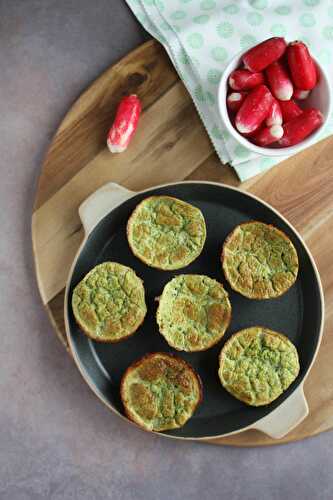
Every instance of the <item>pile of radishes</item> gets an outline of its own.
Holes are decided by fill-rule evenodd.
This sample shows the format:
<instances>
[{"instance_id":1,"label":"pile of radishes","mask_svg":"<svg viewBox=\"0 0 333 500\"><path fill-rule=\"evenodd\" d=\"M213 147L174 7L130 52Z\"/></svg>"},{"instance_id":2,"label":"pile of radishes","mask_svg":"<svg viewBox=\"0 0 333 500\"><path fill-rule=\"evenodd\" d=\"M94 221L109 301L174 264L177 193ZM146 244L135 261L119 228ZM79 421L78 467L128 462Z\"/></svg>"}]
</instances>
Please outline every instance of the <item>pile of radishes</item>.
<instances>
[{"instance_id":1,"label":"pile of radishes","mask_svg":"<svg viewBox=\"0 0 333 500\"><path fill-rule=\"evenodd\" d=\"M258 146L287 147L300 143L323 123L322 113L318 109L311 107L306 110L305 102L318 80L317 67L311 56L307 47L303 42L297 41L287 44L284 38L274 37L263 42L250 49L242 58L243 67L235 70L230 74L228 81L230 92L227 96L227 104L230 120L239 133ZM302 108L294 101L303 100Z\"/></svg>"}]
</instances>

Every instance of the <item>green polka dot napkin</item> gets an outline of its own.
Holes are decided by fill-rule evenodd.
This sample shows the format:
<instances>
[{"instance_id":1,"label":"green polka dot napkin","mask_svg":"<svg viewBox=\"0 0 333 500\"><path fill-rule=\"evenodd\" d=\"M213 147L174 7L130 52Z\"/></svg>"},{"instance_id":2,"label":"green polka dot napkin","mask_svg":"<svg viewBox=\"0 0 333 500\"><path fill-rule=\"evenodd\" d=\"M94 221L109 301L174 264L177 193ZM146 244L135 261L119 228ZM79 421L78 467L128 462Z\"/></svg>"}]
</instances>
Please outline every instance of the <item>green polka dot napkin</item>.
<instances>
[{"instance_id":1,"label":"green polka dot napkin","mask_svg":"<svg viewBox=\"0 0 333 500\"><path fill-rule=\"evenodd\" d=\"M285 36L287 40L299 39L307 43L315 57L328 67L333 63L333 0L157 0L126 0L131 9L147 31L164 45L179 75L190 93L215 148L222 162L229 162L235 169L240 179L245 180L270 168L285 158L273 158L258 156L237 143L226 130L219 116L217 104L217 90L219 81L224 68L230 59L239 52L254 44L272 36ZM333 116L323 132L321 139L333 133Z\"/></svg>"}]
</instances>

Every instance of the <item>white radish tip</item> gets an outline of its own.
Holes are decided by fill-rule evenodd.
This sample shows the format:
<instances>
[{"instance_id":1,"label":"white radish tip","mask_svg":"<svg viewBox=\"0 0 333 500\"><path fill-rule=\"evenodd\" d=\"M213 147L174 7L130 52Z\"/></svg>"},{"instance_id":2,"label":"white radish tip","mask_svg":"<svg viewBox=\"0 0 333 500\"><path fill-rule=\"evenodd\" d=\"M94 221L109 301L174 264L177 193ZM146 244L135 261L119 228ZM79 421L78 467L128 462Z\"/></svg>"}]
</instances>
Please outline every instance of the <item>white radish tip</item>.
<instances>
[{"instance_id":1,"label":"white radish tip","mask_svg":"<svg viewBox=\"0 0 333 500\"><path fill-rule=\"evenodd\" d=\"M270 128L270 132L272 136L273 137L277 140L281 139L284 133L283 127L279 125L275 125Z\"/></svg>"},{"instance_id":2,"label":"white radish tip","mask_svg":"<svg viewBox=\"0 0 333 500\"><path fill-rule=\"evenodd\" d=\"M242 134L247 134L252 132L253 130L250 126L250 128L241 122L240 122L236 120L236 127L238 131Z\"/></svg>"},{"instance_id":3,"label":"white radish tip","mask_svg":"<svg viewBox=\"0 0 333 500\"><path fill-rule=\"evenodd\" d=\"M295 98L297 99L301 99L301 100L305 99L309 96L310 92L310 90L296 90L295 93Z\"/></svg>"},{"instance_id":4,"label":"white radish tip","mask_svg":"<svg viewBox=\"0 0 333 500\"><path fill-rule=\"evenodd\" d=\"M112 143L108 138L107 143L107 145L110 152L113 153L121 153L125 151L126 149L127 148L119 145L112 144Z\"/></svg>"},{"instance_id":5,"label":"white radish tip","mask_svg":"<svg viewBox=\"0 0 333 500\"><path fill-rule=\"evenodd\" d=\"M293 87L288 85L282 88L278 91L276 92L276 96L279 100L283 101L287 101L291 99L293 94Z\"/></svg>"},{"instance_id":6,"label":"white radish tip","mask_svg":"<svg viewBox=\"0 0 333 500\"><path fill-rule=\"evenodd\" d=\"M282 125L283 122L282 117L283 116L277 115L279 116L274 116L267 119L266 121L266 125L269 127L271 127L277 125Z\"/></svg>"},{"instance_id":7,"label":"white radish tip","mask_svg":"<svg viewBox=\"0 0 333 500\"><path fill-rule=\"evenodd\" d=\"M228 101L231 102L236 102L240 101L242 97L240 93L238 93L234 92L236 93L231 93L228 97Z\"/></svg>"}]
</instances>

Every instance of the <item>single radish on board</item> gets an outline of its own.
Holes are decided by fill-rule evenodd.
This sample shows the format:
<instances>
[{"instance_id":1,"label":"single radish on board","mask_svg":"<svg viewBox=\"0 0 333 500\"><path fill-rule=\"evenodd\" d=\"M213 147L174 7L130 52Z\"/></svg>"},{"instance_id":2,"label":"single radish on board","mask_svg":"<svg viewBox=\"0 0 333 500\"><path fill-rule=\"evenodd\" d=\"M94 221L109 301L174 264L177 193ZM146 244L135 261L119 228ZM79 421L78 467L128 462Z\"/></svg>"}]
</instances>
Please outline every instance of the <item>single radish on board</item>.
<instances>
[{"instance_id":1,"label":"single radish on board","mask_svg":"<svg viewBox=\"0 0 333 500\"><path fill-rule=\"evenodd\" d=\"M252 73L245 69L237 69L232 72L229 77L229 85L232 89L237 91L244 90L248 90L253 88L260 84L264 83L264 75L261 73Z\"/></svg>"},{"instance_id":2,"label":"single radish on board","mask_svg":"<svg viewBox=\"0 0 333 500\"><path fill-rule=\"evenodd\" d=\"M267 86L263 85L259 85L248 94L237 113L235 121L236 128L240 133L247 134L252 132L258 128L268 115L273 102L273 97Z\"/></svg>"},{"instance_id":3,"label":"single radish on board","mask_svg":"<svg viewBox=\"0 0 333 500\"><path fill-rule=\"evenodd\" d=\"M133 94L123 98L120 102L118 106L115 119L111 128L109 131L107 139L107 145L111 153L120 153L126 150L127 147L136 130L141 110L141 104L139 98Z\"/></svg>"},{"instance_id":4,"label":"single radish on board","mask_svg":"<svg viewBox=\"0 0 333 500\"><path fill-rule=\"evenodd\" d=\"M284 53L287 47L287 44L284 38L280 37L273 37L257 45L250 49L246 53L243 57L243 61L245 68L253 72L258 72L263 70L271 64L279 59Z\"/></svg>"},{"instance_id":5,"label":"single radish on board","mask_svg":"<svg viewBox=\"0 0 333 500\"><path fill-rule=\"evenodd\" d=\"M271 127L265 127L261 129L255 134L251 137L254 142L258 145L264 147L273 143L277 141L282 138L284 131L281 125L274 125Z\"/></svg>"},{"instance_id":6,"label":"single radish on board","mask_svg":"<svg viewBox=\"0 0 333 500\"><path fill-rule=\"evenodd\" d=\"M293 83L297 88L305 90L310 90L314 88L317 82L317 72L316 67L307 47L303 42L297 41L290 43L287 49L287 59Z\"/></svg>"},{"instance_id":7,"label":"single radish on board","mask_svg":"<svg viewBox=\"0 0 333 500\"><path fill-rule=\"evenodd\" d=\"M283 122L286 122L285 123L298 116L303 112L301 108L291 99L292 100L286 101L280 101L279 104L282 114Z\"/></svg>"},{"instance_id":8,"label":"single radish on board","mask_svg":"<svg viewBox=\"0 0 333 500\"><path fill-rule=\"evenodd\" d=\"M247 92L241 91L237 92L233 92L227 96L227 106L229 110L233 112L237 112L244 100L247 94Z\"/></svg>"},{"instance_id":9,"label":"single radish on board","mask_svg":"<svg viewBox=\"0 0 333 500\"><path fill-rule=\"evenodd\" d=\"M275 99L274 99L270 110L265 122L268 127L270 127L274 125L281 125L283 121L281 109L279 102Z\"/></svg>"},{"instance_id":10,"label":"single radish on board","mask_svg":"<svg viewBox=\"0 0 333 500\"><path fill-rule=\"evenodd\" d=\"M273 95L278 99L282 101L286 101L292 98L293 92L293 85L289 77L287 72L283 66L278 60L267 67L265 71L269 87Z\"/></svg>"},{"instance_id":11,"label":"single radish on board","mask_svg":"<svg viewBox=\"0 0 333 500\"><path fill-rule=\"evenodd\" d=\"M318 110L314 108L303 110L302 114L283 125L284 134L282 138L278 141L279 147L287 147L292 146L301 142L320 126L323 122L323 117L322 113Z\"/></svg>"}]
</instances>

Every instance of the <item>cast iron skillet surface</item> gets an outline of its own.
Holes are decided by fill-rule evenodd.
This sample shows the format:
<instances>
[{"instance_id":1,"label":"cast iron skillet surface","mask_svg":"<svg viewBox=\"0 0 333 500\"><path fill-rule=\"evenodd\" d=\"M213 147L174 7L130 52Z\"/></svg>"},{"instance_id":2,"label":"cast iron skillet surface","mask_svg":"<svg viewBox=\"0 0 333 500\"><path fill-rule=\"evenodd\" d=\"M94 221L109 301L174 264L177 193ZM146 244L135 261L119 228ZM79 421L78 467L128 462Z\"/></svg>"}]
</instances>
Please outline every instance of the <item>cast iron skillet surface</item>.
<instances>
[{"instance_id":1,"label":"cast iron skillet surface","mask_svg":"<svg viewBox=\"0 0 333 500\"><path fill-rule=\"evenodd\" d=\"M186 183L161 187L137 194L106 215L93 230L81 251L73 271L68 297L69 332L73 347L87 377L103 400L122 414L123 410L119 394L119 386L122 374L131 363L147 353L159 351L174 353L189 362L199 373L203 381L204 399L196 413L183 428L166 432L170 435L189 438L212 437L240 430L252 424L269 413L283 402L301 382L313 358L320 332L321 311L320 290L311 261L299 238L283 220L267 206L241 192L229 189L225 186L195 183ZM225 391L218 379L218 355L224 343L231 335L239 330L254 325L261 325L285 334L294 342L299 352L301 368L299 376L286 392L274 402L267 406L259 408L250 407L235 399ZM220 264L221 245L229 233L237 224L252 220L258 220L276 225L290 237L297 250L300 263L299 275L295 285L280 298L260 301L248 299L232 291L226 282ZM159 333L155 317L157 306L154 298L160 295L164 286L175 274L196 273L205 274L222 282L228 291L232 306L232 321L224 337L215 347L200 353L185 353L176 351L170 347ZM140 328L131 338L117 344L105 344L91 341L81 332L74 319L71 306L72 291L77 284L95 265L106 261L116 261L133 268L144 281L148 311L144 322ZM168 272L150 268L138 260L130 251L126 237L126 223L132 211L141 200L150 195L168 195L180 198L200 208L204 215L207 227L207 239L202 254L189 266L180 270Z\"/></svg>"}]
</instances>

